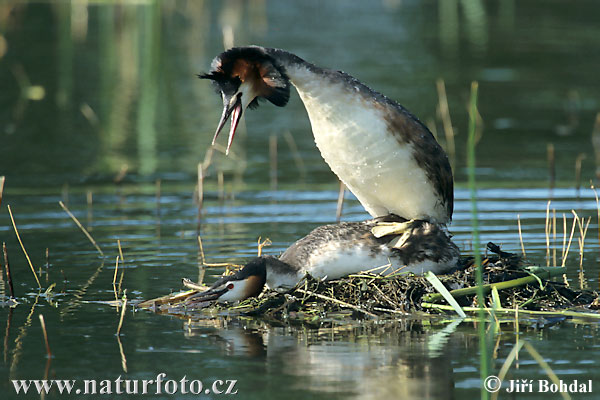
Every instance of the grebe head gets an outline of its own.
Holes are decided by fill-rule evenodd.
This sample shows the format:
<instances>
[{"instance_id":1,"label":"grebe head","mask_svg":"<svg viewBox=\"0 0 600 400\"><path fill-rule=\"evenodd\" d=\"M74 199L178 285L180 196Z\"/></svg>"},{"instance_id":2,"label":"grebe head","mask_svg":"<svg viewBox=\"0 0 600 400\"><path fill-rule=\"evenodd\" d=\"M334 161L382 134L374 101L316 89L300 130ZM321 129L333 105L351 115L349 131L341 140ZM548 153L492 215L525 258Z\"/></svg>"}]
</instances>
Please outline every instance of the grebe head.
<instances>
[{"instance_id":1,"label":"grebe head","mask_svg":"<svg viewBox=\"0 0 600 400\"><path fill-rule=\"evenodd\" d=\"M268 257L257 257L251 261L233 275L229 275L221 278L214 283L209 290L200 295L205 300L216 300L219 302L233 302L256 296L261 293L266 281L266 266Z\"/></svg>"},{"instance_id":2,"label":"grebe head","mask_svg":"<svg viewBox=\"0 0 600 400\"><path fill-rule=\"evenodd\" d=\"M222 53L213 60L210 72L198 76L202 79L208 79L212 80L223 99L223 112L213 139L213 144L226 122L231 116L231 125L226 153L228 153L231 145L239 122L243 112L249 107L254 108L258 106L258 100L266 99L277 106L283 107L287 104L290 94L290 81L283 67L276 62L262 47L253 46L241 48L233 48Z\"/></svg>"}]
</instances>

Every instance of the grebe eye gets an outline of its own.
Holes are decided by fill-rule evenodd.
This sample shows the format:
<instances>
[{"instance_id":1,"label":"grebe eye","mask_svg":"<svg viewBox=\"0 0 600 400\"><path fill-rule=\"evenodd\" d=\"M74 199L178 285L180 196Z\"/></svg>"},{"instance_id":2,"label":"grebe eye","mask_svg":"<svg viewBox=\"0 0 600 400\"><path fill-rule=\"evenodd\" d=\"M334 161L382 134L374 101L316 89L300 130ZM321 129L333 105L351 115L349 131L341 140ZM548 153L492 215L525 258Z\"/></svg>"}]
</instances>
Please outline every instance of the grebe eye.
<instances>
[{"instance_id":1,"label":"grebe eye","mask_svg":"<svg viewBox=\"0 0 600 400\"><path fill-rule=\"evenodd\" d=\"M229 283L226 288L229 290L232 290L234 288L234 284L233 283Z\"/></svg>"}]
</instances>

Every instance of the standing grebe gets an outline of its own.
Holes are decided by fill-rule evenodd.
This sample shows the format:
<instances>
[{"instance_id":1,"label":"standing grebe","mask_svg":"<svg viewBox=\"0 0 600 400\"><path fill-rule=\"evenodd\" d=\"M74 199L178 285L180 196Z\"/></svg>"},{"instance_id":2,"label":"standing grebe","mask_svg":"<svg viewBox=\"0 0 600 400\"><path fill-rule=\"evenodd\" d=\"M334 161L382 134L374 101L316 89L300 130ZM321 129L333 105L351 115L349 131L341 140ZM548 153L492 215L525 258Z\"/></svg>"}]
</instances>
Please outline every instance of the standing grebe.
<instances>
[{"instance_id":1,"label":"standing grebe","mask_svg":"<svg viewBox=\"0 0 600 400\"><path fill-rule=\"evenodd\" d=\"M213 143L229 118L231 123L227 147L228 153L242 114L246 108L258 106L258 100L265 99L280 107L287 105L290 93L290 84L295 86L308 113L316 143L324 160L374 218L393 214L409 219L416 219L445 224L451 220L453 208L453 181L452 172L447 156L428 129L415 117L399 104L376 92L354 78L342 72L320 68L286 51L255 46L230 49L216 57L212 63L210 72L199 77L213 81L222 95L224 109L214 137Z\"/></svg>"},{"instance_id":2,"label":"standing grebe","mask_svg":"<svg viewBox=\"0 0 600 400\"><path fill-rule=\"evenodd\" d=\"M233 302L260 294L265 284L272 289L285 291L294 287L308 274L317 279L332 280L363 271L386 275L396 272L422 274L428 270L437 274L446 272L456 265L459 255L459 249L451 240L449 234L443 226L425 221L410 221L394 216L389 216L360 222L343 222L339 224L322 226L315 229L308 235L292 244L280 257L264 256L255 258L234 274L220 278L209 290L195 296L196 300L213 300ZM406 223L403 235L389 234L383 232L377 233L377 229L385 230L386 225L395 228Z\"/></svg>"}]
</instances>

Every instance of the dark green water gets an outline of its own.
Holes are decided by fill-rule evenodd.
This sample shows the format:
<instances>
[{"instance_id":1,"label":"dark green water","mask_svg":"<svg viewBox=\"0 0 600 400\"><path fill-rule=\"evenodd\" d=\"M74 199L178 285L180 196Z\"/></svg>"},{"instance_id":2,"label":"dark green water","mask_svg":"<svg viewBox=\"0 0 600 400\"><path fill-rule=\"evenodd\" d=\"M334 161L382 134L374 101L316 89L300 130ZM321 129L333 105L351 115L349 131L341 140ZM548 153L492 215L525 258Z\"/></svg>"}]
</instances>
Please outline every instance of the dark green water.
<instances>
[{"instance_id":1,"label":"dark green water","mask_svg":"<svg viewBox=\"0 0 600 400\"><path fill-rule=\"evenodd\" d=\"M106 302L114 300L112 284L118 239L124 248L123 281L129 300L147 299L179 290L182 277L198 278L197 207L194 198L198 163L204 161L220 112L220 101L208 83L195 78L222 49L224 40L284 48L322 66L344 70L400 102L432 126L447 149L442 121L437 116L437 78L445 81L455 138L456 207L451 229L461 250L471 250L471 220L469 194L465 187L466 104L471 80L479 80L483 133L478 145L479 218L483 243L493 241L509 251L520 251L516 217L520 214L527 256L535 263L546 265L545 217L548 198L559 220L556 242L551 236L559 264L562 250L562 214L566 214L569 234L574 210L583 218L591 217L583 253L583 275L579 274L578 228L567 261L569 283L574 287L598 288L598 232L596 200L588 182L596 179L594 122L600 107L600 27L596 21L600 7L593 1L576 2L492 1L277 2L256 0L247 2L194 1L125 3L35 2L0 2L0 176L7 176L0 212L0 241L7 242L18 307L0 309L1 346L0 389L2 398L39 398L38 394L17 396L9 379L155 379L161 371L174 380L236 380L237 398L479 398L479 339L474 325L464 323L445 333L449 323L402 319L390 324L363 323L340 327L323 324L319 329L271 325L259 320L221 319L200 325L150 313L127 311L120 337L125 363L115 334L119 320L117 310ZM284 110L266 105L248 113L228 158L216 151L206 172L201 234L208 262L242 262L255 255L258 236L274 242L264 251L275 255L315 227L335 220L337 182L315 148L305 112L296 94ZM593 381L594 395L576 395L572 398L595 398L600 390L598 325L540 320L537 328L502 324L502 332L491 336L494 357L491 372L496 374L517 340L530 342L563 381ZM50 296L41 295L13 232L6 205L11 206L19 231L44 288L56 284ZM508 373L514 379L547 379L544 370L522 349L518 366ZM58 204L62 199L93 235L107 256L103 260ZM360 205L347 193L343 220L361 220L368 217ZM277 188L270 182L269 137L277 136ZM556 189L548 190L547 145L555 147ZM53 357L48 370L39 314L45 317ZM582 153L581 192L575 190L575 161ZM519 394L517 398L550 398L548 393L539 394ZM152 395L156 398L184 398L184 394ZM127 171L118 184L114 180L120 171ZM45 398L63 398L55 391Z\"/></svg>"}]
</instances>

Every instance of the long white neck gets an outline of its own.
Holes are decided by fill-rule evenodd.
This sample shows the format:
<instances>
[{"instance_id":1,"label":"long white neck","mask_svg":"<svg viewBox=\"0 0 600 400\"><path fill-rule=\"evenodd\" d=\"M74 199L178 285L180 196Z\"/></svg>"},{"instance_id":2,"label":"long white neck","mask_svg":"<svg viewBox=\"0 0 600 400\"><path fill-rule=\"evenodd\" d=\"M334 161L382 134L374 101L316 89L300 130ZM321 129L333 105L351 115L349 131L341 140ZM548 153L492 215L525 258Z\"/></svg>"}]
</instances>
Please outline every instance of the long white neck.
<instances>
[{"instance_id":1,"label":"long white neck","mask_svg":"<svg viewBox=\"0 0 600 400\"><path fill-rule=\"evenodd\" d=\"M296 88L309 116L316 144L322 156L332 170L345 184L372 216L377 217L393 213L408 219L426 219L444 223L449 221L447 204L443 204L425 168L417 162L415 155L423 151L414 148L414 144L406 137L407 133L394 131L394 125L400 116L400 123L417 124L417 129L425 129L418 121L404 110L395 108L387 98L372 91L360 82L345 74L316 67L287 52L277 51L273 53L284 67L292 83Z\"/></svg>"}]
</instances>

